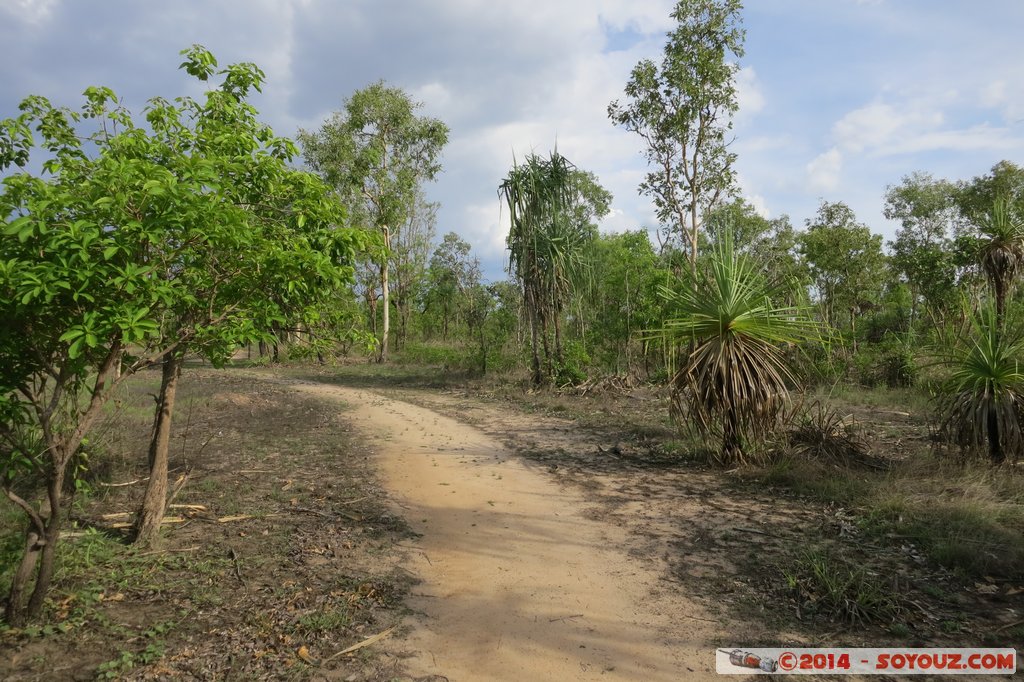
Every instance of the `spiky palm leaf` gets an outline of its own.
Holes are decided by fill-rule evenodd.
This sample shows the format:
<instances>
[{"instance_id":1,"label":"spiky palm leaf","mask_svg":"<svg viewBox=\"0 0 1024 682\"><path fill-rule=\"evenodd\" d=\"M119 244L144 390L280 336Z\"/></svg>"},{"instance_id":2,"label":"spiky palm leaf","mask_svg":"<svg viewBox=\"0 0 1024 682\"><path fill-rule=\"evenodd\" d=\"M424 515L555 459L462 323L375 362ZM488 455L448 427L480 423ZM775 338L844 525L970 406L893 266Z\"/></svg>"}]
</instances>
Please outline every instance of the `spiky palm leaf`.
<instances>
[{"instance_id":1,"label":"spiky palm leaf","mask_svg":"<svg viewBox=\"0 0 1024 682\"><path fill-rule=\"evenodd\" d=\"M538 332L547 344L547 326L558 324L558 318L574 285L584 274L588 265L584 253L587 237L571 219L574 189L573 180L574 166L555 150L547 160L531 154L523 164L516 164L500 186L499 191L509 210L511 225L507 243L511 270L522 283L525 307L533 334L533 379L535 384L542 383L537 345Z\"/></svg>"},{"instance_id":2,"label":"spiky palm leaf","mask_svg":"<svg viewBox=\"0 0 1024 682\"><path fill-rule=\"evenodd\" d=\"M1012 283L1024 265L1024 224L1014 215L1010 205L1005 198L998 198L990 211L980 217L977 221L978 228L985 239L978 255L980 264L993 290L996 307L996 320L1001 325L1005 306L1005 301Z\"/></svg>"},{"instance_id":3,"label":"spiky palm leaf","mask_svg":"<svg viewBox=\"0 0 1024 682\"><path fill-rule=\"evenodd\" d=\"M1003 463L1008 454L1019 459L1024 448L1021 419L1024 412L1024 368L1019 360L1024 354L1024 334L1018 325L1004 328L998 323L996 310L990 305L972 316L969 333L957 343L952 343L939 361L953 369L940 402L942 434L962 447L979 449L987 444L992 463Z\"/></svg>"},{"instance_id":4,"label":"spiky palm leaf","mask_svg":"<svg viewBox=\"0 0 1024 682\"><path fill-rule=\"evenodd\" d=\"M689 356L674 378L673 401L677 416L688 416L702 432L709 433L720 428L722 437L721 458L724 463L743 463L746 459L743 444L744 437L760 437L773 429L795 380L785 361L783 346L813 337L817 329L803 308L780 303L793 295L789 282L768 283L758 264L746 256L735 253L731 236L726 234L716 245L712 255L705 267L681 281L678 291L664 289L663 293L676 305L677 317L666 322L663 332L680 348L689 347Z\"/></svg>"}]
</instances>

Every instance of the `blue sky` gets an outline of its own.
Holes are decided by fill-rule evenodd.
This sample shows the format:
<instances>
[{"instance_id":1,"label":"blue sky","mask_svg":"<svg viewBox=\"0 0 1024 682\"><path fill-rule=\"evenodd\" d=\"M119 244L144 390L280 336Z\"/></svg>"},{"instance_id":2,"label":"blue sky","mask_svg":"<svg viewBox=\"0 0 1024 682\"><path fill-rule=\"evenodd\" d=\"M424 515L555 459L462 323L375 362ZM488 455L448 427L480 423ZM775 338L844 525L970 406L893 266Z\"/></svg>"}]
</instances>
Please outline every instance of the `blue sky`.
<instances>
[{"instance_id":1,"label":"blue sky","mask_svg":"<svg viewBox=\"0 0 1024 682\"><path fill-rule=\"evenodd\" d=\"M148 97L197 93L196 86L177 70L178 51L195 42L209 47L223 64L253 60L267 71L268 83L257 105L280 135L316 127L355 90L381 78L405 89L452 128L443 175L429 189L430 198L441 202L437 234L455 230L471 243L490 279L502 277L505 231L496 190L516 154L545 153L554 146L580 167L594 172L615 197L604 231L657 227L651 203L635 190L645 170L639 139L612 126L606 116L607 103L620 96L630 70L639 59L660 55L673 2L666 0L244 0L154 2L143 0L0 0L0 36L7 56L0 65L0 117L15 115L18 101L28 93L46 95L56 103L77 106L86 85L109 85L137 112ZM1024 2L1009 0L748 0L743 17L748 39L739 77L741 109L736 120L734 150L743 195L768 216L788 214L797 227L813 215L821 199L849 202L862 222L891 238L894 227L882 218L884 188L917 169L955 180L982 174L1002 158L1024 164L1024 62L1019 55L1019 33L1024 24Z\"/></svg>"}]
</instances>

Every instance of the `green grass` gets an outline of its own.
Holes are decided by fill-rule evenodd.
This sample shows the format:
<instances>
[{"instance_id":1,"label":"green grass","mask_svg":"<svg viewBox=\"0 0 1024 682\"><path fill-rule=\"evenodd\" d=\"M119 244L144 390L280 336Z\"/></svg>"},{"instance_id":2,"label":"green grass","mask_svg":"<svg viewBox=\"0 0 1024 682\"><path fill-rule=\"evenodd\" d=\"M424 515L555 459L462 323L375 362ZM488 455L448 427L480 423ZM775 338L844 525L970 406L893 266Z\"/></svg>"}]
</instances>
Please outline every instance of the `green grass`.
<instances>
[{"instance_id":1,"label":"green grass","mask_svg":"<svg viewBox=\"0 0 1024 682\"><path fill-rule=\"evenodd\" d=\"M836 503L844 505L852 505L862 503L870 494L875 476L871 472L857 471L796 457L783 457L755 472L755 477L764 483L786 489L799 496L827 503Z\"/></svg>"},{"instance_id":2,"label":"green grass","mask_svg":"<svg viewBox=\"0 0 1024 682\"><path fill-rule=\"evenodd\" d=\"M877 538L912 544L937 563L973 578L991 575L1010 577L1024 576L1024 505L1021 498L1024 493L1024 477L1010 472L995 472L981 465L947 466L939 465L929 472L918 465L894 474L871 498L871 506L863 516L862 527L871 535Z\"/></svg>"},{"instance_id":3,"label":"green grass","mask_svg":"<svg viewBox=\"0 0 1024 682\"><path fill-rule=\"evenodd\" d=\"M863 565L856 565L844 559L834 550L822 547L815 547L806 550L798 557L793 568L785 573L787 584L802 603L802 609L831 619L858 624L877 622L892 622L901 612L899 596L891 591L883 576L873 573Z\"/></svg>"},{"instance_id":4,"label":"green grass","mask_svg":"<svg viewBox=\"0 0 1024 682\"><path fill-rule=\"evenodd\" d=\"M352 621L350 610L344 606L328 609L319 609L311 613L301 616L296 622L297 629L306 634L320 634L332 632L346 628Z\"/></svg>"},{"instance_id":5,"label":"green grass","mask_svg":"<svg viewBox=\"0 0 1024 682\"><path fill-rule=\"evenodd\" d=\"M847 403L853 406L876 408L922 415L930 413L933 407L928 394L919 388L862 387L844 383L818 388L809 398L818 399L833 404Z\"/></svg>"}]
</instances>

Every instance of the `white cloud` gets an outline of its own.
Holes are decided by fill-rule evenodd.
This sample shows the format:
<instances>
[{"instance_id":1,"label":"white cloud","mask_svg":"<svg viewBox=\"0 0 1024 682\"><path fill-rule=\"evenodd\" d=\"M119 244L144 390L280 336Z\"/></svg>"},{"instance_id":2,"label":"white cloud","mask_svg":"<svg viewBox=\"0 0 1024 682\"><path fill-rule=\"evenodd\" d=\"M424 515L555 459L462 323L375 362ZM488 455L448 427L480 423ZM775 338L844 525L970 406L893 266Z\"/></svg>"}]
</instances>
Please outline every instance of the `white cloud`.
<instances>
[{"instance_id":1,"label":"white cloud","mask_svg":"<svg viewBox=\"0 0 1024 682\"><path fill-rule=\"evenodd\" d=\"M764 109L766 100L756 73L752 65L739 69L736 78L737 100L739 108L736 118L738 122L746 121Z\"/></svg>"},{"instance_id":2,"label":"white cloud","mask_svg":"<svg viewBox=\"0 0 1024 682\"><path fill-rule=\"evenodd\" d=\"M988 151L1000 154L1024 148L1024 139L1014 136L1010 128L993 127L983 124L964 129L928 132L908 137L893 144L888 150L888 154L912 154L940 151L973 152L978 151Z\"/></svg>"},{"instance_id":3,"label":"white cloud","mask_svg":"<svg viewBox=\"0 0 1024 682\"><path fill-rule=\"evenodd\" d=\"M0 0L0 9L16 18L30 24L41 24L51 17L58 0Z\"/></svg>"},{"instance_id":4,"label":"white cloud","mask_svg":"<svg viewBox=\"0 0 1024 682\"><path fill-rule=\"evenodd\" d=\"M833 128L835 138L841 147L853 152L860 152L866 150L880 150L902 138L917 134L923 130L931 130L942 124L944 115L939 111L930 109L926 103L909 102L898 108L886 103L876 102L852 111L840 119Z\"/></svg>"},{"instance_id":5,"label":"white cloud","mask_svg":"<svg viewBox=\"0 0 1024 682\"><path fill-rule=\"evenodd\" d=\"M747 194L744 198L747 203L751 206L758 215L766 219L771 217L771 213L767 207L767 203L764 197L758 194Z\"/></svg>"},{"instance_id":6,"label":"white cloud","mask_svg":"<svg viewBox=\"0 0 1024 682\"><path fill-rule=\"evenodd\" d=\"M814 191L832 191L838 187L842 165L842 153L837 147L833 147L817 157L807 164L806 169L808 186Z\"/></svg>"}]
</instances>

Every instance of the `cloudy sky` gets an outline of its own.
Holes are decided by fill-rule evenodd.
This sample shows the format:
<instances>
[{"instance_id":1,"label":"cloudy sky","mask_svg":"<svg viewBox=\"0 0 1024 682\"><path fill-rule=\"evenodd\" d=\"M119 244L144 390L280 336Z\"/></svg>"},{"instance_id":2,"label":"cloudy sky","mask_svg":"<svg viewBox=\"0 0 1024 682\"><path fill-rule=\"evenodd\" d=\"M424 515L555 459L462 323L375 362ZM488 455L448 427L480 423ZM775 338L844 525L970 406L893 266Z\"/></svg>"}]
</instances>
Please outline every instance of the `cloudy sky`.
<instances>
[{"instance_id":1,"label":"cloudy sky","mask_svg":"<svg viewBox=\"0 0 1024 682\"><path fill-rule=\"evenodd\" d=\"M355 90L380 79L405 89L452 129L442 176L428 191L442 205L437 234L455 230L472 244L490 278L502 277L505 232L496 190L516 154L547 153L554 145L579 167L595 172L615 197L604 231L657 227L652 205L635 190L645 170L639 139L612 126L605 115L608 102L619 97L633 65L643 57L657 58L663 47L673 0L73 0L0 0L0 37L6 56L0 63L0 118L15 115L21 97L39 93L59 104L77 106L86 85L110 86L136 111L151 97L198 93L178 67L180 50L196 42L211 49L222 63L254 61L267 71L268 83L256 105L280 135L315 128ZM894 229L881 215L884 189L915 169L952 179L979 176L1001 159L1024 163L1024 63L1019 50L1024 3L1015 0L747 0L743 18L748 37L739 80L741 109L736 120L734 147L743 195L770 218L786 213L800 227L822 200L849 202L863 222L889 237Z\"/></svg>"}]
</instances>

